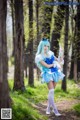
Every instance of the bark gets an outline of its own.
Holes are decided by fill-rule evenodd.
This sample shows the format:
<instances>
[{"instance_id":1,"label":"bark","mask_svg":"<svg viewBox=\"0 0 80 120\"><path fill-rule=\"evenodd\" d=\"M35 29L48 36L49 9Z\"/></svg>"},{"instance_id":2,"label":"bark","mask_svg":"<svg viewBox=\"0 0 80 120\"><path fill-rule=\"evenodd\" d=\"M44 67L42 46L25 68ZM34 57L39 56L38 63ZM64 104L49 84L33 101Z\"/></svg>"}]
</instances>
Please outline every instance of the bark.
<instances>
[{"instance_id":1,"label":"bark","mask_svg":"<svg viewBox=\"0 0 80 120\"><path fill-rule=\"evenodd\" d=\"M44 13L43 11L43 15L42 28L42 32L45 32L48 39L50 39L50 34L51 26L52 14L53 10L53 6L45 5L43 9ZM53 0L49 0L48 2L53 2Z\"/></svg>"},{"instance_id":2,"label":"bark","mask_svg":"<svg viewBox=\"0 0 80 120\"><path fill-rule=\"evenodd\" d=\"M68 35L69 25L68 21L69 23L69 6L65 6L66 7L66 11L65 15L66 13L65 18L65 33L64 46L64 61L63 72L65 75L65 76L62 82L62 88L65 92L67 90L67 86L66 82L67 78L67 74L68 62ZM66 0L66 2L69 2L69 0Z\"/></svg>"},{"instance_id":3,"label":"bark","mask_svg":"<svg viewBox=\"0 0 80 120\"><path fill-rule=\"evenodd\" d=\"M36 18L37 26L36 24L37 30L37 46L39 43L39 0L36 0Z\"/></svg>"},{"instance_id":4,"label":"bark","mask_svg":"<svg viewBox=\"0 0 80 120\"><path fill-rule=\"evenodd\" d=\"M7 77L8 67L7 51L7 46L6 31L6 21L7 7L7 1L6 0L2 0L1 2L0 0L0 109L3 108L7 108L11 107L11 100L9 96L9 90Z\"/></svg>"},{"instance_id":5,"label":"bark","mask_svg":"<svg viewBox=\"0 0 80 120\"><path fill-rule=\"evenodd\" d=\"M69 79L73 79L74 75L74 45L75 33L75 29L73 29L77 26L74 26L73 22L74 18L73 20L74 16L74 12L73 5L71 7L72 11L71 16L71 27L72 35L73 39L72 37L73 40L71 42L72 46L72 50L71 61L71 65L70 70ZM73 3L73 0L72 1Z\"/></svg>"},{"instance_id":6,"label":"bark","mask_svg":"<svg viewBox=\"0 0 80 120\"><path fill-rule=\"evenodd\" d=\"M51 50L54 51L55 54L58 58L59 48L59 41L61 33L61 30L62 28L65 15L65 6L63 5L61 5L57 7L57 12L54 16L54 27L52 32L51 41Z\"/></svg>"},{"instance_id":7,"label":"bark","mask_svg":"<svg viewBox=\"0 0 80 120\"><path fill-rule=\"evenodd\" d=\"M34 86L34 77L33 73L34 75L33 70L34 65L33 56L33 1L31 0L29 0L29 41L28 46L29 54L28 58L29 62L29 79L28 83L30 86Z\"/></svg>"},{"instance_id":8,"label":"bark","mask_svg":"<svg viewBox=\"0 0 80 120\"><path fill-rule=\"evenodd\" d=\"M25 89L24 84L24 70L23 63L24 65L23 61L24 51L23 45L24 47L24 41L23 43L24 39L24 30L23 23L24 19L23 14L23 0L16 0L18 1L14 0L15 15L15 30L16 28L15 37L15 64L14 79L14 88L12 89L17 90L24 90Z\"/></svg>"},{"instance_id":9,"label":"bark","mask_svg":"<svg viewBox=\"0 0 80 120\"><path fill-rule=\"evenodd\" d=\"M76 52L77 56L77 80L80 80L80 5L78 5L77 8L77 22L76 20L77 24L76 22L77 30L77 54ZM80 3L80 0L77 1Z\"/></svg>"},{"instance_id":10,"label":"bark","mask_svg":"<svg viewBox=\"0 0 80 120\"><path fill-rule=\"evenodd\" d=\"M12 55L14 58L15 46L15 22L14 9L14 0L11 0L11 9L12 21L12 27L13 39L13 50Z\"/></svg>"},{"instance_id":11,"label":"bark","mask_svg":"<svg viewBox=\"0 0 80 120\"><path fill-rule=\"evenodd\" d=\"M71 61L71 65L70 70L69 79L73 79L74 74L73 70L74 72L74 52L73 48L74 49L72 44L72 52Z\"/></svg>"}]
</instances>

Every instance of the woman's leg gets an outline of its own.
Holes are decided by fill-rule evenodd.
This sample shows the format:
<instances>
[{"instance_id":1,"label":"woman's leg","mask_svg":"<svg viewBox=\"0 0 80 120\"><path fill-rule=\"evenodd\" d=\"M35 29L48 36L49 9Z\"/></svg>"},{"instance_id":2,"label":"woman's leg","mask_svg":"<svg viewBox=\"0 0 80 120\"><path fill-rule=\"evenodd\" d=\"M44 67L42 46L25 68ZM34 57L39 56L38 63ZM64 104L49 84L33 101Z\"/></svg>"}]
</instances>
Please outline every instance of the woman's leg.
<instances>
[{"instance_id":1,"label":"woman's leg","mask_svg":"<svg viewBox=\"0 0 80 120\"><path fill-rule=\"evenodd\" d=\"M55 88L57 83L53 81L53 84L55 90Z\"/></svg>"},{"instance_id":2,"label":"woman's leg","mask_svg":"<svg viewBox=\"0 0 80 120\"><path fill-rule=\"evenodd\" d=\"M47 85L49 90L48 97L48 103L47 107L46 114L50 114L50 107L51 105L49 97L50 96L49 93L50 95L50 90L53 89L54 89L54 85L52 81L50 81Z\"/></svg>"},{"instance_id":3,"label":"woman's leg","mask_svg":"<svg viewBox=\"0 0 80 120\"><path fill-rule=\"evenodd\" d=\"M48 104L46 114L50 114L50 107L52 107L54 111L55 115L60 116L60 115L54 102L54 85L52 81L51 80L48 84L49 93L48 96Z\"/></svg>"},{"instance_id":4,"label":"woman's leg","mask_svg":"<svg viewBox=\"0 0 80 120\"><path fill-rule=\"evenodd\" d=\"M54 84L53 81L51 81L47 84L48 86L48 88L49 90L54 88Z\"/></svg>"}]
</instances>

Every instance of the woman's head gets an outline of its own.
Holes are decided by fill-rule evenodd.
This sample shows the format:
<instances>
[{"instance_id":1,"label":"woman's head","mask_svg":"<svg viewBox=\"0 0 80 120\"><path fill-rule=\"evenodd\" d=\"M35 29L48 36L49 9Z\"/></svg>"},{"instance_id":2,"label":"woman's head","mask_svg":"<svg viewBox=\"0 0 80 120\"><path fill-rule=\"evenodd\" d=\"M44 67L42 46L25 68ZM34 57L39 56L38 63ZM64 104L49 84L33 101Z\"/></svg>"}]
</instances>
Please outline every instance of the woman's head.
<instances>
[{"instance_id":1,"label":"woman's head","mask_svg":"<svg viewBox=\"0 0 80 120\"><path fill-rule=\"evenodd\" d=\"M48 40L49 39L43 38L40 42L38 46L37 55L40 54L44 54L46 52L47 53L50 49L50 44Z\"/></svg>"}]
</instances>

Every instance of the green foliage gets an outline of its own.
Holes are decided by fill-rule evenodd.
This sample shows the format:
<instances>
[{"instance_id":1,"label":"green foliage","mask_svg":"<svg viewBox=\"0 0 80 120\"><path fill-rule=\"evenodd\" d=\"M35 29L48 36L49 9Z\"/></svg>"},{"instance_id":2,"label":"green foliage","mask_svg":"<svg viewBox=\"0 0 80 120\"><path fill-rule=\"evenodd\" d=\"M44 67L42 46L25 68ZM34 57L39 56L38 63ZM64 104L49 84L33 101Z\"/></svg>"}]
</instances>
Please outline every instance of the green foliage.
<instances>
[{"instance_id":1,"label":"green foliage","mask_svg":"<svg viewBox=\"0 0 80 120\"><path fill-rule=\"evenodd\" d=\"M74 84L76 83L72 80L67 80L67 92L65 92L62 90L61 89L61 81L59 85L58 83L57 86L55 90L55 100L58 101L68 99L66 100L76 99L80 99L80 89L78 89L77 84Z\"/></svg>"},{"instance_id":2,"label":"green foliage","mask_svg":"<svg viewBox=\"0 0 80 120\"><path fill-rule=\"evenodd\" d=\"M9 80L8 83L9 81L9 85L11 92L10 90L10 95L12 99L13 103L12 107L12 111L13 115L11 116L13 116L13 120L25 120L23 119L28 120L44 120L42 119L47 120L47 116L40 115L40 114L36 109L35 111L34 102L39 102L39 98L41 101L44 96L40 96L36 93L38 92L39 94L39 88L33 87L27 87L24 93L20 91L14 91L12 90L13 86L13 80ZM45 88L43 87L42 87L43 89ZM25 82L26 84L26 81Z\"/></svg>"},{"instance_id":3,"label":"green foliage","mask_svg":"<svg viewBox=\"0 0 80 120\"><path fill-rule=\"evenodd\" d=\"M80 117L80 102L78 105L77 103L74 107L75 112L76 110L77 115L79 115Z\"/></svg>"},{"instance_id":4,"label":"green foliage","mask_svg":"<svg viewBox=\"0 0 80 120\"><path fill-rule=\"evenodd\" d=\"M9 82L9 86L11 91L10 92L11 97L13 101L13 107L12 105L13 115L13 120L18 120L16 119L21 120L23 119L28 120L47 120L47 116L44 116L40 115L38 111L34 109L36 108L34 107L35 105L36 104L40 102L40 103L46 101L47 101L48 89L46 84L41 84L40 81L35 80L35 87L32 87L28 86L28 81L26 78L24 82L25 84L26 90L24 92L18 91L16 92L15 90L14 92L12 91L13 85L13 80L8 80ZM73 80L67 80L67 92L65 92L62 90L61 89L61 80L57 85L55 91L55 101L61 101L66 99L67 100L80 99L80 90L77 86ZM73 108L80 113L80 104L79 105L75 105L77 106Z\"/></svg>"},{"instance_id":5,"label":"green foliage","mask_svg":"<svg viewBox=\"0 0 80 120\"><path fill-rule=\"evenodd\" d=\"M35 83L35 87L31 87L27 85L28 83L26 78L24 82L25 84L26 89L25 92L21 95L24 96L26 98L27 98L35 103L47 100L48 89L46 84L41 84L39 80L38 82L36 79ZM67 92L65 92L62 90L61 89L61 81L58 83L55 89L55 99L56 101L60 100L69 99L80 99L80 89L78 89L78 87L76 83L72 80L67 80ZM13 80L9 80L9 84L11 91L13 87ZM21 93L19 90L18 94Z\"/></svg>"},{"instance_id":6,"label":"green foliage","mask_svg":"<svg viewBox=\"0 0 80 120\"><path fill-rule=\"evenodd\" d=\"M9 79L8 82L10 90L14 89L13 88L13 79Z\"/></svg>"},{"instance_id":7,"label":"green foliage","mask_svg":"<svg viewBox=\"0 0 80 120\"><path fill-rule=\"evenodd\" d=\"M18 120L16 119L23 120L21 119L30 120L35 120L42 119L42 117L43 116L39 115L39 113L35 110L34 109L27 99L21 95L18 94L18 92L14 92L13 95L11 95L13 99L14 103L12 107L13 113L13 120Z\"/></svg>"},{"instance_id":8,"label":"green foliage","mask_svg":"<svg viewBox=\"0 0 80 120\"><path fill-rule=\"evenodd\" d=\"M29 87L25 90L27 91L23 93L25 97L26 97L33 102L37 103L43 101L45 101L47 98L47 90L45 85L41 86L39 85L36 87L32 87L34 88ZM27 94L26 95L26 93L27 93Z\"/></svg>"}]
</instances>

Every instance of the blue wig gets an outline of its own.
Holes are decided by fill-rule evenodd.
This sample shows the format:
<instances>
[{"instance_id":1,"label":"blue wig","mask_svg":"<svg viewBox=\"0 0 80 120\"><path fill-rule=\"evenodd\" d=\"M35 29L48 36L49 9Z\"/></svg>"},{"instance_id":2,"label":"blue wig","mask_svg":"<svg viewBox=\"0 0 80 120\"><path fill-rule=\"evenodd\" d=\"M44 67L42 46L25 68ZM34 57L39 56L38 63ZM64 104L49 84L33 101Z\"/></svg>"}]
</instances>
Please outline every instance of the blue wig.
<instances>
[{"instance_id":1,"label":"blue wig","mask_svg":"<svg viewBox=\"0 0 80 120\"><path fill-rule=\"evenodd\" d=\"M49 48L47 52L50 50L50 42L47 40L49 39L43 38L40 42L38 46L37 52L36 55L40 54L44 54L44 48L45 44L47 46L49 46Z\"/></svg>"}]
</instances>

